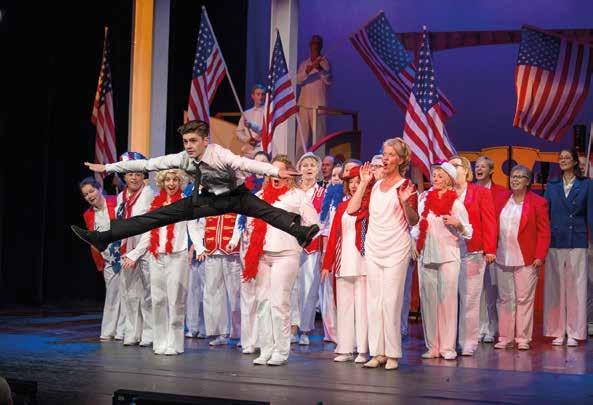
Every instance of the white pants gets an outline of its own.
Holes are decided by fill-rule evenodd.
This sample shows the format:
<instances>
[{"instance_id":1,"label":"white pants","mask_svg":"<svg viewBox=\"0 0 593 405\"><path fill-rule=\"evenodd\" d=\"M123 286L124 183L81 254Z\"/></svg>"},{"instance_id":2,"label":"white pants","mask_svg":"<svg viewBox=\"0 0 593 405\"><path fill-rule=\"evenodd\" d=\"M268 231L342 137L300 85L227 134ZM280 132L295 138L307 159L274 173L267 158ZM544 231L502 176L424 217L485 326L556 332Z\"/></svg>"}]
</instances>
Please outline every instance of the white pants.
<instances>
[{"instance_id":1,"label":"white pants","mask_svg":"<svg viewBox=\"0 0 593 405\"><path fill-rule=\"evenodd\" d=\"M583 248L567 249L550 248L546 260L544 278L544 335L554 337L568 337L580 340L585 340L587 336L587 280L588 276L587 263L587 249Z\"/></svg>"},{"instance_id":2,"label":"white pants","mask_svg":"<svg viewBox=\"0 0 593 405\"><path fill-rule=\"evenodd\" d=\"M498 295L497 305L499 330L499 342L510 343L514 341L518 343L528 343L532 340L534 304L535 294L538 276L538 271L531 266L515 267L507 267L496 264Z\"/></svg>"},{"instance_id":3,"label":"white pants","mask_svg":"<svg viewBox=\"0 0 593 405\"><path fill-rule=\"evenodd\" d=\"M461 260L461 266L459 276L459 319L458 342L463 351L474 352L478 346L480 327L480 299L482 294L484 281L484 275L486 262L482 253L465 254Z\"/></svg>"},{"instance_id":4,"label":"white pants","mask_svg":"<svg viewBox=\"0 0 593 405\"><path fill-rule=\"evenodd\" d=\"M412 287L413 279L413 273L416 267L416 261L410 261L408 267L405 281L403 298L401 316L401 323L400 327L401 333L404 336L408 334L409 312L410 312L411 300Z\"/></svg>"},{"instance_id":5,"label":"white pants","mask_svg":"<svg viewBox=\"0 0 593 405\"><path fill-rule=\"evenodd\" d=\"M123 309L120 291L120 273L115 273L110 265L106 265L103 272L106 290L104 308L101 329L101 337L120 337L124 336L125 322L125 307Z\"/></svg>"},{"instance_id":6,"label":"white pants","mask_svg":"<svg viewBox=\"0 0 593 405\"><path fill-rule=\"evenodd\" d=\"M204 321L203 301L204 293L204 261L199 262L195 261L191 266L189 272L189 277L188 292L186 306L186 330L195 336L201 333L205 335L206 331Z\"/></svg>"},{"instance_id":7,"label":"white pants","mask_svg":"<svg viewBox=\"0 0 593 405\"><path fill-rule=\"evenodd\" d=\"M290 348L290 308L291 294L297 275L299 267L299 254L284 256L272 256L265 254L260 259L256 281L257 315L258 340L262 357L271 357L273 353L278 357L288 359Z\"/></svg>"},{"instance_id":8,"label":"white pants","mask_svg":"<svg viewBox=\"0 0 593 405\"><path fill-rule=\"evenodd\" d=\"M178 353L184 353L184 324L185 308L189 278L189 268L187 250L170 254L162 254L157 258L150 254L149 265L151 276L151 285L153 316L154 324L153 329L154 335L153 348L154 352L163 352L170 348Z\"/></svg>"},{"instance_id":9,"label":"white pants","mask_svg":"<svg viewBox=\"0 0 593 405\"><path fill-rule=\"evenodd\" d=\"M427 265L420 263L419 276L422 319L426 348L434 354L439 354L443 356L447 354L456 353L457 318L458 312L458 283L461 264L457 261L452 261L441 264Z\"/></svg>"},{"instance_id":10,"label":"white pants","mask_svg":"<svg viewBox=\"0 0 593 405\"><path fill-rule=\"evenodd\" d=\"M593 324L593 242L590 242L587 251L587 258L588 268L587 272L588 276L587 307L587 316L589 324Z\"/></svg>"},{"instance_id":11,"label":"white pants","mask_svg":"<svg viewBox=\"0 0 593 405\"><path fill-rule=\"evenodd\" d=\"M356 352L361 353L368 353L368 334L366 289L367 285L366 276L356 276L352 277L338 277L336 281L337 303L337 313L338 329L336 353L340 353L344 354Z\"/></svg>"},{"instance_id":12,"label":"white pants","mask_svg":"<svg viewBox=\"0 0 593 405\"><path fill-rule=\"evenodd\" d=\"M480 335L494 337L498 330L498 319L496 305L498 292L497 287L495 266L492 264L485 266L484 283L480 301Z\"/></svg>"},{"instance_id":13,"label":"white pants","mask_svg":"<svg viewBox=\"0 0 593 405\"><path fill-rule=\"evenodd\" d=\"M239 255L236 254L232 255L214 255L206 257L205 264L204 307L204 313L206 332L207 336L224 335L230 335L231 338L240 338L240 332L241 311L240 306L240 290L242 266Z\"/></svg>"},{"instance_id":14,"label":"white pants","mask_svg":"<svg viewBox=\"0 0 593 405\"><path fill-rule=\"evenodd\" d=\"M300 267L297 278L296 286L291 294L298 294L298 302L300 310L300 316L299 329L303 332L307 333L314 329L315 325L316 308L319 296L320 274L319 264L320 252L309 254L302 252L300 258ZM291 295L291 305L296 304L295 297ZM296 313L291 315L291 318L297 319Z\"/></svg>"},{"instance_id":15,"label":"white pants","mask_svg":"<svg viewBox=\"0 0 593 405\"><path fill-rule=\"evenodd\" d=\"M384 355L393 358L402 358L401 341L401 312L406 275L409 262L409 256L390 267L383 267L374 262L368 254L365 258L365 263L367 270L367 314L369 349L372 356Z\"/></svg>"},{"instance_id":16,"label":"white pants","mask_svg":"<svg viewBox=\"0 0 593 405\"><path fill-rule=\"evenodd\" d=\"M150 282L150 274L148 268L148 263L143 259L139 259L134 268L121 270L123 277L119 276L122 282L121 294L126 306L126 312L125 343L134 343L141 342L149 343L153 341L153 332L152 328L153 322Z\"/></svg>"},{"instance_id":17,"label":"white pants","mask_svg":"<svg viewBox=\"0 0 593 405\"><path fill-rule=\"evenodd\" d=\"M313 108L301 107L303 108L299 108L299 122L301 126L299 130L300 130L305 141L307 147L312 146L312 135L315 127L316 128L317 140L322 139L326 133L326 119L325 115L321 114L315 117L315 109ZM306 152L302 150L302 146L301 135L297 133L297 151L296 156L300 156Z\"/></svg>"},{"instance_id":18,"label":"white pants","mask_svg":"<svg viewBox=\"0 0 593 405\"><path fill-rule=\"evenodd\" d=\"M257 306L256 283L255 279L250 281L241 283L240 292L241 325L241 346L244 348L258 347L257 336Z\"/></svg>"},{"instance_id":19,"label":"white pants","mask_svg":"<svg viewBox=\"0 0 593 405\"><path fill-rule=\"evenodd\" d=\"M337 319L336 300L333 283L333 272L324 282L320 284L320 304L323 324L324 332L324 340L329 341L336 342L337 338Z\"/></svg>"}]
</instances>

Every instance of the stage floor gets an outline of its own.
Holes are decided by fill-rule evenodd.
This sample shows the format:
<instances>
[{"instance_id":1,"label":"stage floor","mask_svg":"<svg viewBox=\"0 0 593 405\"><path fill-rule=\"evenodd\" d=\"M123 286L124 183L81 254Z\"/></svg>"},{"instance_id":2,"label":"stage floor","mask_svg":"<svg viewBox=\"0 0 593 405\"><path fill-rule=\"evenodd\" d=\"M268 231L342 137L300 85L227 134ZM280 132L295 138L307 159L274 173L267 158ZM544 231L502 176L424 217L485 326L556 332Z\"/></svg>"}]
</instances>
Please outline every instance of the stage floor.
<instances>
[{"instance_id":1,"label":"stage floor","mask_svg":"<svg viewBox=\"0 0 593 405\"><path fill-rule=\"evenodd\" d=\"M39 404L111 404L112 394L117 388L200 396L269 401L273 404L345 404L420 403L499 403L512 404L535 403L593 403L593 343L583 344L576 348L554 347L539 337L530 351L496 350L490 344L481 344L475 356L454 361L423 360L419 357L424 350L421 324L411 321L411 334L404 342L404 355L399 370L365 369L358 365L332 362L334 345L322 342L319 328L312 338L310 347L294 345L288 365L283 367L253 366L252 361L255 356L242 354L234 345L212 348L208 346L208 340L186 339L186 352L178 357L155 356L149 348L125 347L119 342L99 343L100 315L98 311L21 310L0 312L0 376L37 381L39 385Z\"/></svg>"}]
</instances>

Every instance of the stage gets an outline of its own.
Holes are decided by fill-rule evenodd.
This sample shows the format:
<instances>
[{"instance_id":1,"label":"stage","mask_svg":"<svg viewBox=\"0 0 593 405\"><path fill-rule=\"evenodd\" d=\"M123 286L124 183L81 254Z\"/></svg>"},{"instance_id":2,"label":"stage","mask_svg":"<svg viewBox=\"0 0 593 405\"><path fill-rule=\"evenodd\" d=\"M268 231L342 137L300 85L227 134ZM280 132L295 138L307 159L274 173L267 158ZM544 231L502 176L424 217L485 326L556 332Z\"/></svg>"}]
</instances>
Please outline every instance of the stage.
<instances>
[{"instance_id":1,"label":"stage","mask_svg":"<svg viewBox=\"0 0 593 405\"><path fill-rule=\"evenodd\" d=\"M592 375L593 342L576 348L554 347L538 338L531 351L521 352L513 350L495 351L492 344L481 344L475 356L454 361L423 360L419 357L424 350L420 323L411 321L411 335L404 341L404 355L399 370L365 369L352 363L342 364L332 362L334 345L322 342L318 328L309 347L294 345L288 365L282 367L254 366L251 362L255 356L242 354L234 345L212 348L202 339L186 339L186 352L178 357L155 356L149 348L125 347L119 342L99 343L100 315L99 311L63 311L55 310L3 311L0 318L0 376L37 381L39 385L38 404L111 404L113 391L123 389L249 400L269 401L273 404L325 404L396 403L456 403L589 403L593 401L593 379Z\"/></svg>"}]
</instances>

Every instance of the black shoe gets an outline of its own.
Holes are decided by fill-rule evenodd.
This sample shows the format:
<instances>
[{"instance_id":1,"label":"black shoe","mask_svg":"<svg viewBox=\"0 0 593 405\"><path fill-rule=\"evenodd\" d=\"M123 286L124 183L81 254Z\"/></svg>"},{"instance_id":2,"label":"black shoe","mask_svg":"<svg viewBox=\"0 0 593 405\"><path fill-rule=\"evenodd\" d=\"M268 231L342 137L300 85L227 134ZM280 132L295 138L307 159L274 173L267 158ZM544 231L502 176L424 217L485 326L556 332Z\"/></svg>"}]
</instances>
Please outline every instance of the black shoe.
<instances>
[{"instance_id":1,"label":"black shoe","mask_svg":"<svg viewBox=\"0 0 593 405\"><path fill-rule=\"evenodd\" d=\"M108 242L100 241L97 235L100 232L94 231L89 231L85 229L79 227L75 225L71 225L71 229L75 234L75 235L88 244L96 248L100 252L106 250L109 244Z\"/></svg>"},{"instance_id":2,"label":"black shoe","mask_svg":"<svg viewBox=\"0 0 593 405\"><path fill-rule=\"evenodd\" d=\"M320 231L319 227L316 225L312 225L310 226L300 226L295 236L300 246L304 248L306 246L311 243L311 242Z\"/></svg>"}]
</instances>

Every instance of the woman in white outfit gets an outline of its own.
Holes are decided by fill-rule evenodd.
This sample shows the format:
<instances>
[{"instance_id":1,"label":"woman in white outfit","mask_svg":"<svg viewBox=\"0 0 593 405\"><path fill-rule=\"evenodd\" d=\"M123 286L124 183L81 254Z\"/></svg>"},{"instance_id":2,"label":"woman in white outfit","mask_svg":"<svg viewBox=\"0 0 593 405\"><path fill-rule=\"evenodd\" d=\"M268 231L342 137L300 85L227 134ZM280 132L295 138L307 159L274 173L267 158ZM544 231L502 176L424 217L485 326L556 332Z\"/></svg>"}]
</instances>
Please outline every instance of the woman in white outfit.
<instances>
[{"instance_id":1,"label":"woman in white outfit","mask_svg":"<svg viewBox=\"0 0 593 405\"><path fill-rule=\"evenodd\" d=\"M428 350L421 357L427 359L441 356L447 360L452 360L457 357L456 346L458 306L458 283L461 265L459 238L469 240L472 236L472 227L469 222L467 210L459 199L453 187L457 174L456 168L447 161L432 168L432 188L422 195L419 202L420 221L413 231L416 241L416 254L418 258L421 307L425 343Z\"/></svg>"},{"instance_id":2,"label":"woman in white outfit","mask_svg":"<svg viewBox=\"0 0 593 405\"><path fill-rule=\"evenodd\" d=\"M258 219L254 219L249 247L246 253L243 277L245 281L256 279L258 343L260 347L260 356L253 361L257 365L282 365L287 363L290 350L290 314L291 294L299 267L299 259L302 249L294 237ZM271 178L267 178L262 189L257 195L270 204L301 216L301 224L318 224L318 215L304 191L297 188L291 180ZM292 164L286 155L277 155L272 162L278 168L292 169Z\"/></svg>"},{"instance_id":3,"label":"woman in white outfit","mask_svg":"<svg viewBox=\"0 0 593 405\"><path fill-rule=\"evenodd\" d=\"M338 207L333 221L322 268L321 282L325 281L335 269L336 281L337 313L337 346L335 351L339 354L333 361L340 362L355 361L355 363L366 363L368 359L368 336L366 290L366 269L364 265L364 258L361 253L362 249L362 243L356 244L363 238L357 238L356 217L346 214L348 201L343 201ZM359 171L360 165L350 170L349 175L343 178L345 195L349 197L355 193L360 183ZM355 359L353 355L355 351L359 354Z\"/></svg>"},{"instance_id":4,"label":"woman in white outfit","mask_svg":"<svg viewBox=\"0 0 593 405\"><path fill-rule=\"evenodd\" d=\"M383 178L373 184L368 162L360 170L361 181L347 208L348 214L357 216L357 225L365 227L364 221L368 222L368 229L364 243L367 278L367 306L369 349L372 359L365 363L365 367L375 368L383 364L387 370L399 368L397 359L402 357L400 321L405 280L412 249L412 243L409 231L410 226L416 224L418 217L416 210L417 195L415 187L410 181L403 177L409 165L411 153L408 145L400 138L392 138L383 143Z\"/></svg>"}]
</instances>

